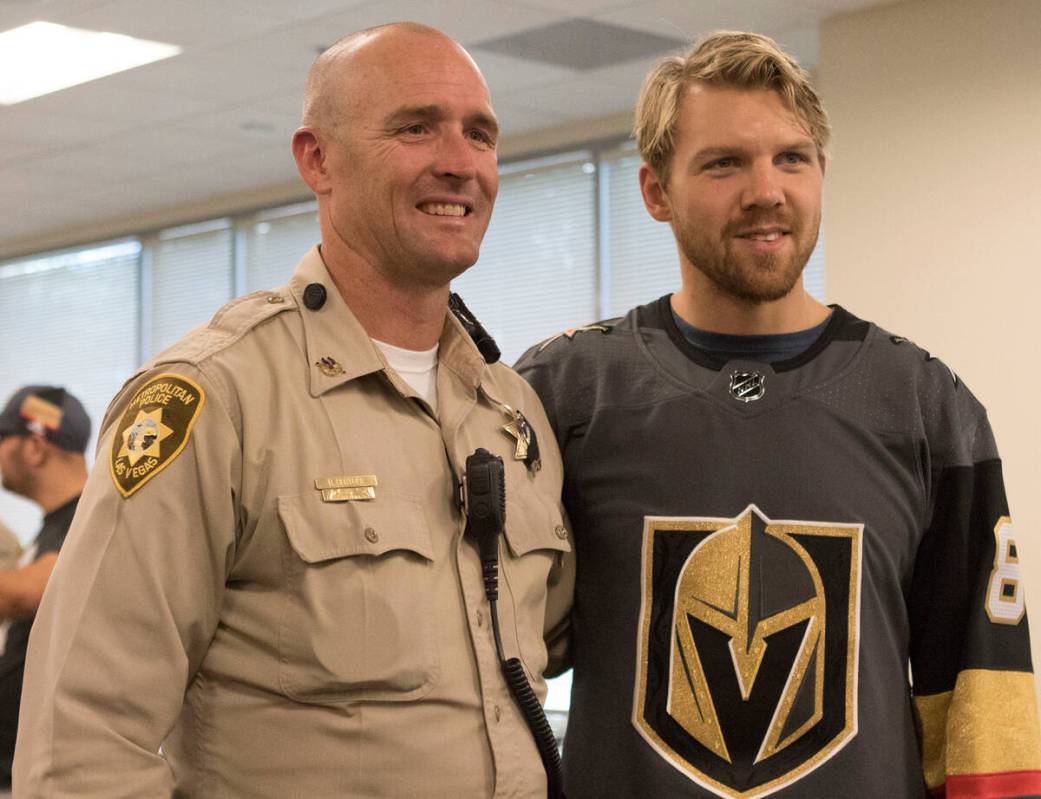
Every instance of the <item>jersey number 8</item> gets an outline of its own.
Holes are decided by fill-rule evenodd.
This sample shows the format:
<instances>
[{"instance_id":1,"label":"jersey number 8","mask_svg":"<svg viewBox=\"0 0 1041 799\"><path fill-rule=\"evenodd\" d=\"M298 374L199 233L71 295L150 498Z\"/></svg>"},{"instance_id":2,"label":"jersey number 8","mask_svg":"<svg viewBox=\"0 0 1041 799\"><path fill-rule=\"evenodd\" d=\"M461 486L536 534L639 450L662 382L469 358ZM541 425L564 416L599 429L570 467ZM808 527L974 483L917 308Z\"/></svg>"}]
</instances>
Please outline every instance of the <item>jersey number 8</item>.
<instances>
[{"instance_id":1,"label":"jersey number 8","mask_svg":"<svg viewBox=\"0 0 1041 799\"><path fill-rule=\"evenodd\" d=\"M1010 517L1002 516L994 527L996 549L993 567L987 589L986 612L993 623L1013 625L1018 624L1025 612L1025 599L1022 587L1018 554L1014 533Z\"/></svg>"}]
</instances>

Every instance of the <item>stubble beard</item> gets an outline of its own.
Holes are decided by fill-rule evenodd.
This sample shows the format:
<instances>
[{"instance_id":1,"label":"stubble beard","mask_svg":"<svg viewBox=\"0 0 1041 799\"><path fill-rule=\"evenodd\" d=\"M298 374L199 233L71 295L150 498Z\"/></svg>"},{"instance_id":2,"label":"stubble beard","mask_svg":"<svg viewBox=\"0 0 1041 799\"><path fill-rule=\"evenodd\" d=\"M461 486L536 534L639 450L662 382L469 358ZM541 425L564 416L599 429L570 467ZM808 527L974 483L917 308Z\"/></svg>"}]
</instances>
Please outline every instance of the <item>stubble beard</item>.
<instances>
[{"instance_id":1,"label":"stubble beard","mask_svg":"<svg viewBox=\"0 0 1041 799\"><path fill-rule=\"evenodd\" d=\"M777 223L777 220L742 220L740 225L730 224L724 231L721 242L700 234L689 224L677 224L674 228L678 246L688 262L705 276L724 294L746 303L758 305L779 300L787 296L797 284L817 242L820 220L819 214L807 229L796 220L786 220L784 224L795 246L789 252L736 254L731 246L734 230L761 224Z\"/></svg>"}]
</instances>

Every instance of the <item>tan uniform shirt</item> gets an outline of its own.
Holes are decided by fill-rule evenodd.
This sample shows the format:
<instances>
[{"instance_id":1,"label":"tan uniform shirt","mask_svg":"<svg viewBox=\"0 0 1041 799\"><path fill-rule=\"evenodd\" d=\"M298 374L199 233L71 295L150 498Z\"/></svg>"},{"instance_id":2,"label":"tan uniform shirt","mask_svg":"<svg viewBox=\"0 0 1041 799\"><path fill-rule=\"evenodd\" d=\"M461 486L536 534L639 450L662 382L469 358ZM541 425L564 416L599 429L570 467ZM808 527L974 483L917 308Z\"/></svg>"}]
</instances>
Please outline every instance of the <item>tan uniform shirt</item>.
<instances>
[{"instance_id":1,"label":"tan uniform shirt","mask_svg":"<svg viewBox=\"0 0 1041 799\"><path fill-rule=\"evenodd\" d=\"M503 365L487 366L455 318L448 316L440 343L437 420L385 361L340 297L316 249L302 260L287 288L234 301L130 381L109 410L95 468L41 607L30 644L14 778L17 797L278 797L532 797L545 795L545 777L530 733L500 674L476 548L466 539L455 487L466 457L481 446L504 457L508 518L500 551L499 612L506 655L520 657L537 692L544 696L544 620L559 622L571 598L557 582L563 555L570 547L560 509L561 469L558 451L540 403L525 382ZM501 402L521 410L537 431L544 466L535 476L517 459ZM311 282L325 285L328 299L318 311L305 308L302 292ZM343 499L357 482L374 483L372 499ZM338 496L315 485L348 485ZM547 584L561 593L547 608Z\"/></svg>"}]
</instances>

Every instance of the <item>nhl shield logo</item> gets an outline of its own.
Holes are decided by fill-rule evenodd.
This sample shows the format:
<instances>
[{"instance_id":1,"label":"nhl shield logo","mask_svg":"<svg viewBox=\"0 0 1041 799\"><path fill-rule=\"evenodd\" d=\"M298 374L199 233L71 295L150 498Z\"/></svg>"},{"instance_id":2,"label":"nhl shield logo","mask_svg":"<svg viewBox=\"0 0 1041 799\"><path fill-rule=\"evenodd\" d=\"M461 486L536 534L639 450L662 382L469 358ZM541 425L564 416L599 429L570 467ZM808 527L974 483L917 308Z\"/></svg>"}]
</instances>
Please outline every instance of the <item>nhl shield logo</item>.
<instances>
[{"instance_id":1,"label":"nhl shield logo","mask_svg":"<svg viewBox=\"0 0 1041 799\"><path fill-rule=\"evenodd\" d=\"M856 707L862 525L770 520L753 504L735 518L646 518L644 529L641 614L632 723L643 738L663 758L696 783L719 796L741 799L764 796L791 784L826 761L857 733Z\"/></svg>"},{"instance_id":2,"label":"nhl shield logo","mask_svg":"<svg viewBox=\"0 0 1041 799\"><path fill-rule=\"evenodd\" d=\"M755 401L763 397L765 393L765 378L760 372L740 372L736 371L731 374L729 389L731 394L735 399L747 403Z\"/></svg>"}]
</instances>

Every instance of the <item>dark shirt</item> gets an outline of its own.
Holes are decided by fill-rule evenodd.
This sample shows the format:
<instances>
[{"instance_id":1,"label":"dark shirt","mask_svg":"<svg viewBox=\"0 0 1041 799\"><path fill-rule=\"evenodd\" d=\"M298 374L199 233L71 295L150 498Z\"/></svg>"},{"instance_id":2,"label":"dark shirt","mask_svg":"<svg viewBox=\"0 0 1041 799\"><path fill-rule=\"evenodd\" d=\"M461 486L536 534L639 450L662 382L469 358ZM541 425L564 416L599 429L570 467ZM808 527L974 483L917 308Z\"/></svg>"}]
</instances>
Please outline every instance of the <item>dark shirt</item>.
<instances>
[{"instance_id":1,"label":"dark shirt","mask_svg":"<svg viewBox=\"0 0 1041 799\"><path fill-rule=\"evenodd\" d=\"M7 635L6 644L0 658L0 788L10 786L26 650L34 615L12 620ZM32 546L36 549L33 558L37 560L47 553L59 551L73 519L79 497L76 497L61 507L44 516L42 527Z\"/></svg>"},{"instance_id":2,"label":"dark shirt","mask_svg":"<svg viewBox=\"0 0 1041 799\"><path fill-rule=\"evenodd\" d=\"M677 326L687 340L694 346L725 360L744 359L771 363L788 360L802 354L819 339L831 320L832 314L815 327L791 333L763 335L739 335L725 334L702 330L689 324L673 311L673 317Z\"/></svg>"}]
</instances>

